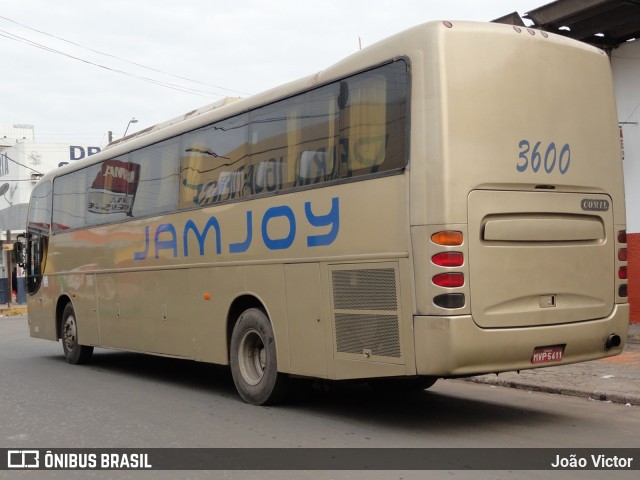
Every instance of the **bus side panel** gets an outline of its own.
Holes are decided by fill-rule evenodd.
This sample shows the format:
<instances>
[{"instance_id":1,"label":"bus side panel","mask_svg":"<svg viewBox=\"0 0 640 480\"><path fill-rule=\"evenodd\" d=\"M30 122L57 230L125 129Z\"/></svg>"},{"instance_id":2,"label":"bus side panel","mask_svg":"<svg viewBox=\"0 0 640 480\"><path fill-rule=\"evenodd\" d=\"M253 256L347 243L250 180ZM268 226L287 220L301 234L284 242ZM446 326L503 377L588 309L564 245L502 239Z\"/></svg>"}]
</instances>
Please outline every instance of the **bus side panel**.
<instances>
[{"instance_id":1,"label":"bus side panel","mask_svg":"<svg viewBox=\"0 0 640 480\"><path fill-rule=\"evenodd\" d=\"M28 313L31 336L53 340L57 340L57 306L62 297L66 297L72 303L78 325L78 340L83 345L99 345L99 333L95 291L95 275L75 274L69 275L44 275L39 289L34 295L30 295L28 301Z\"/></svg>"},{"instance_id":2,"label":"bus side panel","mask_svg":"<svg viewBox=\"0 0 640 480\"><path fill-rule=\"evenodd\" d=\"M73 305L76 316L78 327L78 341L83 345L98 345L100 341L99 334L99 327L97 307L96 288L96 279L94 274L73 274L71 275L61 275L57 276L60 290L60 294L68 295Z\"/></svg>"},{"instance_id":3,"label":"bus side panel","mask_svg":"<svg viewBox=\"0 0 640 480\"><path fill-rule=\"evenodd\" d=\"M188 270L190 290L188 298L192 300L188 302L189 307L188 314L196 320L195 329L193 334L196 339L195 359L199 361L214 363L223 365L228 364L228 353L226 319L233 300L238 297L239 293L246 291L244 267L240 266L227 266L214 268L194 268ZM208 293L210 300L205 300Z\"/></svg>"},{"instance_id":4,"label":"bus side panel","mask_svg":"<svg viewBox=\"0 0 640 480\"><path fill-rule=\"evenodd\" d=\"M56 308L54 298L51 294L49 289L42 286L34 295L28 295L27 301L29 330L31 337L52 340L57 340L55 317ZM49 277L45 275L47 283L49 282Z\"/></svg>"},{"instance_id":5,"label":"bus side panel","mask_svg":"<svg viewBox=\"0 0 640 480\"><path fill-rule=\"evenodd\" d=\"M309 264L295 264L285 265L285 273L287 308L287 314L289 326L289 346L291 353L291 363L296 373L303 375L325 378L327 377L327 359L325 351L325 328L326 320L322 312L322 290L319 265L315 263Z\"/></svg>"},{"instance_id":6,"label":"bus side panel","mask_svg":"<svg viewBox=\"0 0 640 480\"><path fill-rule=\"evenodd\" d=\"M244 296L254 298L263 305L273 326L277 349L279 371L288 372L290 368L287 311L285 307L285 284L283 264L269 265L204 267L189 270L189 288L182 300L183 309L181 314L193 340L195 360L228 365L228 347L227 340L233 331L227 331L227 319L233 302ZM231 318L232 325L238 318ZM173 272L187 271L182 269Z\"/></svg>"},{"instance_id":7,"label":"bus side panel","mask_svg":"<svg viewBox=\"0 0 640 480\"><path fill-rule=\"evenodd\" d=\"M246 290L255 294L265 306L273 327L276 342L278 371L290 373L289 331L286 308L284 267L281 263L276 265L256 265L244 268Z\"/></svg>"},{"instance_id":8,"label":"bus side panel","mask_svg":"<svg viewBox=\"0 0 640 480\"><path fill-rule=\"evenodd\" d=\"M188 307L182 306L186 297L188 288L187 282L180 281L179 271L154 271L113 273L97 275L98 281L98 298L100 321L100 337L102 346L189 358L193 358L195 340L192 334L194 330L194 317L188 314Z\"/></svg>"}]
</instances>

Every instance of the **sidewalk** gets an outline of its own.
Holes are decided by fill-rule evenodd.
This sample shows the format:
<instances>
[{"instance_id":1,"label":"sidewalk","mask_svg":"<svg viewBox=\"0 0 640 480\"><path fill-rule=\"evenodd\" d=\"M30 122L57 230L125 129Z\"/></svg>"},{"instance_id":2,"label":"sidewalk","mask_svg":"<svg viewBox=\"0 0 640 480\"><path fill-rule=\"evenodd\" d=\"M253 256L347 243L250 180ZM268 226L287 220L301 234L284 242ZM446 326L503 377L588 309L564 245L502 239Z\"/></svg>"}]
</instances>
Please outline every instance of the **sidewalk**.
<instances>
[{"instance_id":1,"label":"sidewalk","mask_svg":"<svg viewBox=\"0 0 640 480\"><path fill-rule=\"evenodd\" d=\"M13 304L7 305L9 304L0 304L0 317L12 316L23 315L27 315L27 309L26 305Z\"/></svg>"},{"instance_id":2,"label":"sidewalk","mask_svg":"<svg viewBox=\"0 0 640 480\"><path fill-rule=\"evenodd\" d=\"M640 324L630 324L628 331L628 342L622 354L614 357L582 363L515 372L479 376L467 378L466 381L551 393L576 396L629 405L640 406Z\"/></svg>"}]
</instances>

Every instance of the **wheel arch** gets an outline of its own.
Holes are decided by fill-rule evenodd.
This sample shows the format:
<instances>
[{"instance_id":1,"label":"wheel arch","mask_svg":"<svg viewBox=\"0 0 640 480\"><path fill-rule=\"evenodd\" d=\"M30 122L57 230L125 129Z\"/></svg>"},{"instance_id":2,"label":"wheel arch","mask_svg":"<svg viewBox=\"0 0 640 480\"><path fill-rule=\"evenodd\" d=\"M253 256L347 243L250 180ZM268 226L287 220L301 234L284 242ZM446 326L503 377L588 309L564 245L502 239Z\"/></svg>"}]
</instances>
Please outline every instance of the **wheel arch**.
<instances>
[{"instance_id":1,"label":"wheel arch","mask_svg":"<svg viewBox=\"0 0 640 480\"><path fill-rule=\"evenodd\" d=\"M242 313L249 308L256 308L262 311L273 325L273 323L263 301L258 298L255 294L246 293L235 298L230 306L227 316L226 329L226 335L227 357L230 355L230 350L231 338L234 327Z\"/></svg>"},{"instance_id":2,"label":"wheel arch","mask_svg":"<svg viewBox=\"0 0 640 480\"><path fill-rule=\"evenodd\" d=\"M62 329L61 322L63 313L67 304L73 303L70 297L66 295L61 295L58 299L56 305L56 312L55 316L56 328L56 338L61 340L62 336Z\"/></svg>"}]
</instances>

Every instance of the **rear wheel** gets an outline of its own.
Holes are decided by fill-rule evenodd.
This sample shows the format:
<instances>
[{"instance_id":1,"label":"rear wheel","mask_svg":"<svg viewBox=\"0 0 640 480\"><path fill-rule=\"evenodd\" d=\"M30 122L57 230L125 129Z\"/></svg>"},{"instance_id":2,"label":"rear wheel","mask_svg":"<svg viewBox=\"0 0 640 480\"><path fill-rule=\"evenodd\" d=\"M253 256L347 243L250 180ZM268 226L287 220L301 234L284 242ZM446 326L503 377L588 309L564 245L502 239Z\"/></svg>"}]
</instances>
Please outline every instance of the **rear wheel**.
<instances>
[{"instance_id":1,"label":"rear wheel","mask_svg":"<svg viewBox=\"0 0 640 480\"><path fill-rule=\"evenodd\" d=\"M272 327L266 315L259 309L251 308L242 313L232 332L230 348L230 363L233 379L237 390L242 399L249 404L258 405L278 403L284 399L289 389L289 380L288 376L277 371L276 346Z\"/></svg>"},{"instance_id":2,"label":"rear wheel","mask_svg":"<svg viewBox=\"0 0 640 480\"><path fill-rule=\"evenodd\" d=\"M66 361L71 364L83 364L90 361L93 351L93 347L78 344L78 330L75 312L73 307L70 303L65 306L61 320L61 332L63 349Z\"/></svg>"}]
</instances>

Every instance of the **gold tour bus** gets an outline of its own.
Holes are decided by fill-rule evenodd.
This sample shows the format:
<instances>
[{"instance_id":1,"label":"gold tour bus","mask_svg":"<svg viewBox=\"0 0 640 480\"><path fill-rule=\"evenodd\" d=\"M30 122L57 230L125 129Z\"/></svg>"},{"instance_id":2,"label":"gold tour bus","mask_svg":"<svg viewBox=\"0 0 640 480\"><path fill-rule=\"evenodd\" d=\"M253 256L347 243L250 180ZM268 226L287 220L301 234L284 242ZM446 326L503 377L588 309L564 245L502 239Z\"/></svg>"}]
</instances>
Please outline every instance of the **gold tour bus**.
<instances>
[{"instance_id":1,"label":"gold tour bus","mask_svg":"<svg viewBox=\"0 0 640 480\"><path fill-rule=\"evenodd\" d=\"M255 405L282 401L295 377L331 380L359 379L384 388L429 388L437 379L565 364L620 354L626 341L628 320L625 205L617 120L608 56L600 49L550 33L507 25L444 21L419 25L360 51L321 72L249 98L226 100L128 137L97 154L45 175L32 191L26 236L14 248L27 273L30 336L61 341L66 360L74 365L89 361L95 346L229 365L241 399Z\"/></svg>"}]
</instances>

